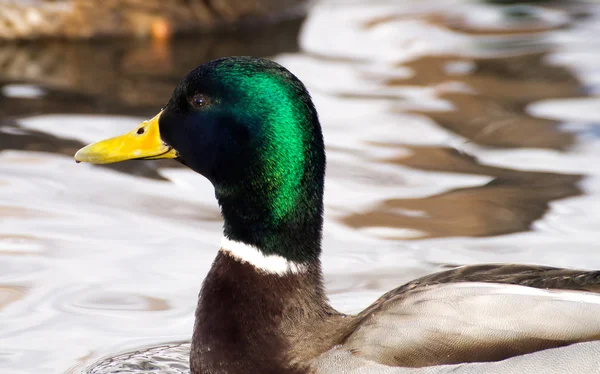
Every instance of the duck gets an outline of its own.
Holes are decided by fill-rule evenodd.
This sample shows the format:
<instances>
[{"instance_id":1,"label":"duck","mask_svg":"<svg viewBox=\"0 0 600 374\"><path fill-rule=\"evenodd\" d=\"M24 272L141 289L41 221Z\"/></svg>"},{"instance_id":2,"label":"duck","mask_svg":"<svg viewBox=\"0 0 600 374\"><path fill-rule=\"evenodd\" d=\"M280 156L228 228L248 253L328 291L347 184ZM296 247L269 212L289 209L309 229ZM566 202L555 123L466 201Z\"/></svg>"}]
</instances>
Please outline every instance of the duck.
<instances>
[{"instance_id":1,"label":"duck","mask_svg":"<svg viewBox=\"0 0 600 374\"><path fill-rule=\"evenodd\" d=\"M328 303L320 260L324 209L323 201L326 161L324 141L317 110L305 85L287 69L272 60L255 57L226 57L202 64L187 74L177 85L167 103L156 116L123 135L93 143L79 150L74 157L77 162L104 164L130 160L174 159L211 181L223 220L223 234L220 246L199 293L189 357L191 374L235 374L242 373L283 374L318 373L390 374L417 373L600 373L600 271L581 270L517 264L484 264L459 267L421 277L388 292L357 315L339 313Z\"/></svg>"}]
</instances>

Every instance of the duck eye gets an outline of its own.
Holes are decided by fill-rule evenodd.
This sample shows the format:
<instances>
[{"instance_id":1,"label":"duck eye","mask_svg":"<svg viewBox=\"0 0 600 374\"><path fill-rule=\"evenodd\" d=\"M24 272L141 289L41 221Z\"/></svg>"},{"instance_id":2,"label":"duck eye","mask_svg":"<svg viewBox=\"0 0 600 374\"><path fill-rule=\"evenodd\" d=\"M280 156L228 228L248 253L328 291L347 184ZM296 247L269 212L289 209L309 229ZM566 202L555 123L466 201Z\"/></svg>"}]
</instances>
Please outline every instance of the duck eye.
<instances>
[{"instance_id":1,"label":"duck eye","mask_svg":"<svg viewBox=\"0 0 600 374\"><path fill-rule=\"evenodd\" d=\"M201 94L195 94L190 101L191 104L194 108L199 109L205 107L208 102L208 100Z\"/></svg>"}]
</instances>

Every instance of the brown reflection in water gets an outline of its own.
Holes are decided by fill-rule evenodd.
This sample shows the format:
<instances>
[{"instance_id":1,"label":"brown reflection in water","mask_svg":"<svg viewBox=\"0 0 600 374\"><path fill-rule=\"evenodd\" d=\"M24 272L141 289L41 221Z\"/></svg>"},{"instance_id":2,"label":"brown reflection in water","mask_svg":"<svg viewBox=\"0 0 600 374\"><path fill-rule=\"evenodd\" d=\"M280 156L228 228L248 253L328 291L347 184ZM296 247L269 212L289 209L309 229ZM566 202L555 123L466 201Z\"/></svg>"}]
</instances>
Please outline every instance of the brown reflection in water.
<instances>
[{"instance_id":1,"label":"brown reflection in water","mask_svg":"<svg viewBox=\"0 0 600 374\"><path fill-rule=\"evenodd\" d=\"M451 31L474 36L498 36L535 34L558 30L569 26L569 21L549 22L545 19L540 12L546 12L554 6L555 10L569 13L570 18L585 17L587 13L584 6L589 5L577 0L551 2L545 1L544 7L523 6L519 4L510 5L505 0L496 9L499 16L497 20L501 23L474 24L462 13L452 13L436 11L431 11L418 14L394 14L372 18L363 24L363 28L372 28L387 23L418 18L433 25L445 28Z\"/></svg>"},{"instance_id":2,"label":"brown reflection in water","mask_svg":"<svg viewBox=\"0 0 600 374\"><path fill-rule=\"evenodd\" d=\"M420 86L433 86L437 88L437 96L453 105L452 111L427 110L414 110L396 109L400 112L426 115L441 126L478 144L501 147L532 147L565 150L575 142L575 135L557 129L560 122L532 116L527 113L527 105L535 101L565 97L587 97L584 87L570 70L564 67L547 65L544 61L549 52L538 52L513 56L488 58L468 58L461 56L425 56L400 65L412 69L415 74L406 78L383 78L387 87ZM369 99L398 99L397 94L373 95L343 93L336 96ZM364 73L365 78L383 79L378 73Z\"/></svg>"},{"instance_id":3,"label":"brown reflection in water","mask_svg":"<svg viewBox=\"0 0 600 374\"><path fill-rule=\"evenodd\" d=\"M481 164L473 157L449 148L407 146L414 153L410 156L385 161L425 170L453 172L493 176L495 179L483 186L457 189L429 197L413 199L387 199L366 212L355 213L342 218L342 222L355 228L379 227L417 230L424 233L417 239L454 236L468 236L475 237L499 235L529 230L532 223L543 216L547 210L549 201L578 195L582 193L577 184L583 176L551 173L520 171L489 166ZM405 237L389 238L390 239L406 239Z\"/></svg>"},{"instance_id":4,"label":"brown reflection in water","mask_svg":"<svg viewBox=\"0 0 600 374\"><path fill-rule=\"evenodd\" d=\"M15 302L23 298L27 293L27 288L18 286L0 285L0 311L10 304Z\"/></svg>"},{"instance_id":5,"label":"brown reflection in water","mask_svg":"<svg viewBox=\"0 0 600 374\"><path fill-rule=\"evenodd\" d=\"M144 295L127 294L123 295L117 293L113 294L108 294L86 300L86 304L78 305L83 308L104 310L147 311L154 312L159 311L163 311L171 309L170 305L166 299ZM135 297L135 302L133 306L130 297Z\"/></svg>"},{"instance_id":6,"label":"brown reflection in water","mask_svg":"<svg viewBox=\"0 0 600 374\"><path fill-rule=\"evenodd\" d=\"M414 72L413 76L406 78L388 79L386 85L395 86L417 85L422 86L438 85L445 82L458 82L463 83L478 94L491 98L523 104L536 100L582 95L584 92L581 84L577 78L569 69L562 66L549 65L544 61L550 56L547 51L509 56L482 58L472 58L461 56L444 55L438 56L424 56L400 65L409 68ZM460 65L464 66L464 70L460 72Z\"/></svg>"},{"instance_id":7,"label":"brown reflection in water","mask_svg":"<svg viewBox=\"0 0 600 374\"><path fill-rule=\"evenodd\" d=\"M414 76L406 79L391 79L386 82L388 86L418 85L423 86L440 85L439 97L448 101L455 107L453 111L412 111L429 117L445 128L479 144L504 147L530 147L560 149L565 149L574 143L574 135L557 130L558 121L533 117L525 112L528 103L539 100L562 97L583 96L583 88L575 76L565 67L547 65L544 60L548 53L534 53L523 55L480 59L448 56L425 57L403 64L414 71ZM474 92L444 92L442 83L459 82Z\"/></svg>"},{"instance_id":8,"label":"brown reflection in water","mask_svg":"<svg viewBox=\"0 0 600 374\"><path fill-rule=\"evenodd\" d=\"M558 121L533 117L525 113L523 107L510 102L502 102L497 99L460 93L443 93L438 96L448 101L454 106L455 110L448 112L436 112L414 111L412 112L425 114L441 126L478 144L502 147L523 147L564 149L573 144L575 138L573 134L557 130Z\"/></svg>"},{"instance_id":9,"label":"brown reflection in water","mask_svg":"<svg viewBox=\"0 0 600 374\"><path fill-rule=\"evenodd\" d=\"M162 311L169 310L170 306L166 300L164 299L148 296L142 296L146 302L148 312L149 311Z\"/></svg>"},{"instance_id":10,"label":"brown reflection in water","mask_svg":"<svg viewBox=\"0 0 600 374\"><path fill-rule=\"evenodd\" d=\"M100 41L85 43L50 41L39 43L17 43L3 44L0 50L0 82L14 81L34 83L68 92L97 97L106 105L115 104L119 110L122 106L157 109L166 103L175 86L184 75L199 64L218 57L236 55L268 56L284 52L293 52L298 49L296 37L302 20L293 20L274 25L256 26L252 30L206 35L192 35L174 39L168 45L144 40L122 41ZM115 113L108 108L98 107L97 111ZM70 112L80 112L75 104Z\"/></svg>"},{"instance_id":11,"label":"brown reflection in water","mask_svg":"<svg viewBox=\"0 0 600 374\"><path fill-rule=\"evenodd\" d=\"M51 217L56 216L45 211L38 210L36 209L26 208L22 206L0 205L0 217L7 218L30 218Z\"/></svg>"},{"instance_id":12,"label":"brown reflection in water","mask_svg":"<svg viewBox=\"0 0 600 374\"><path fill-rule=\"evenodd\" d=\"M506 22L506 24L495 27L468 24L470 22L463 16L453 16L455 17L439 16L430 18L431 23L433 23L453 31L475 36L492 35L496 36L503 35L520 35L540 33L544 32L558 30L567 26L562 23L550 24L541 19L537 19L534 14L523 9L522 14L518 15L516 7L513 14L505 13L506 19L514 22Z\"/></svg>"}]
</instances>

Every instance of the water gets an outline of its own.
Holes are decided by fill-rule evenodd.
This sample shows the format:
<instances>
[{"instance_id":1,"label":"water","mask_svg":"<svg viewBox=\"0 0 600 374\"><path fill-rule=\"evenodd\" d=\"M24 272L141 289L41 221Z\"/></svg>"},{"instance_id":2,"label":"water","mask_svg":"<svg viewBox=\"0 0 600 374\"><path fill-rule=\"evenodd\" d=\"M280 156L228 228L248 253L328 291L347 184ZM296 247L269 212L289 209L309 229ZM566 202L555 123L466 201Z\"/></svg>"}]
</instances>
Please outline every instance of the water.
<instances>
[{"instance_id":1,"label":"water","mask_svg":"<svg viewBox=\"0 0 600 374\"><path fill-rule=\"evenodd\" d=\"M321 116L328 154L323 265L328 293L334 306L345 312L358 312L385 291L416 277L455 265L489 262L512 262L592 269L600 269L600 248L596 242L600 224L600 39L600 5L575 1L502 6L459 1L328 1L315 5L304 23L296 46L297 22L218 37L191 36L168 45L135 42L79 44L56 42L0 46L0 372L9 373L109 372L110 365L96 366L97 359L109 357L116 366L125 360L140 371L186 368L186 345L161 353L166 343L190 340L198 290L219 245L221 223L211 186L203 178L172 162L130 162L104 167L73 163L72 154L83 144L129 130L163 106L177 81L196 64L222 55L245 54L272 56L297 74L309 87ZM131 349L154 347L132 359Z\"/></svg>"}]
</instances>

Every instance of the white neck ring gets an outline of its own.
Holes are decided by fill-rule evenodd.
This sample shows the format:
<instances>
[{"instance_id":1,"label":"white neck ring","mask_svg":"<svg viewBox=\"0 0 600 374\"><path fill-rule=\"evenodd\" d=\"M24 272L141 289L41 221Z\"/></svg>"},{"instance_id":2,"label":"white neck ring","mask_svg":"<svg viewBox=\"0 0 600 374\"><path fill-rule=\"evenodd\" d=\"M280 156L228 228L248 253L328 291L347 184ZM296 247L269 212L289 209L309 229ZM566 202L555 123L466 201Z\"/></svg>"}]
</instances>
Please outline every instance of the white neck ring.
<instances>
[{"instance_id":1,"label":"white neck ring","mask_svg":"<svg viewBox=\"0 0 600 374\"><path fill-rule=\"evenodd\" d=\"M306 265L288 260L282 256L271 254L269 255L265 254L256 247L242 242L236 241L223 237L221 241L221 247L220 251L228 255L241 262L250 264L259 270L265 273L278 275L282 275L298 273L304 273L307 269Z\"/></svg>"}]
</instances>

